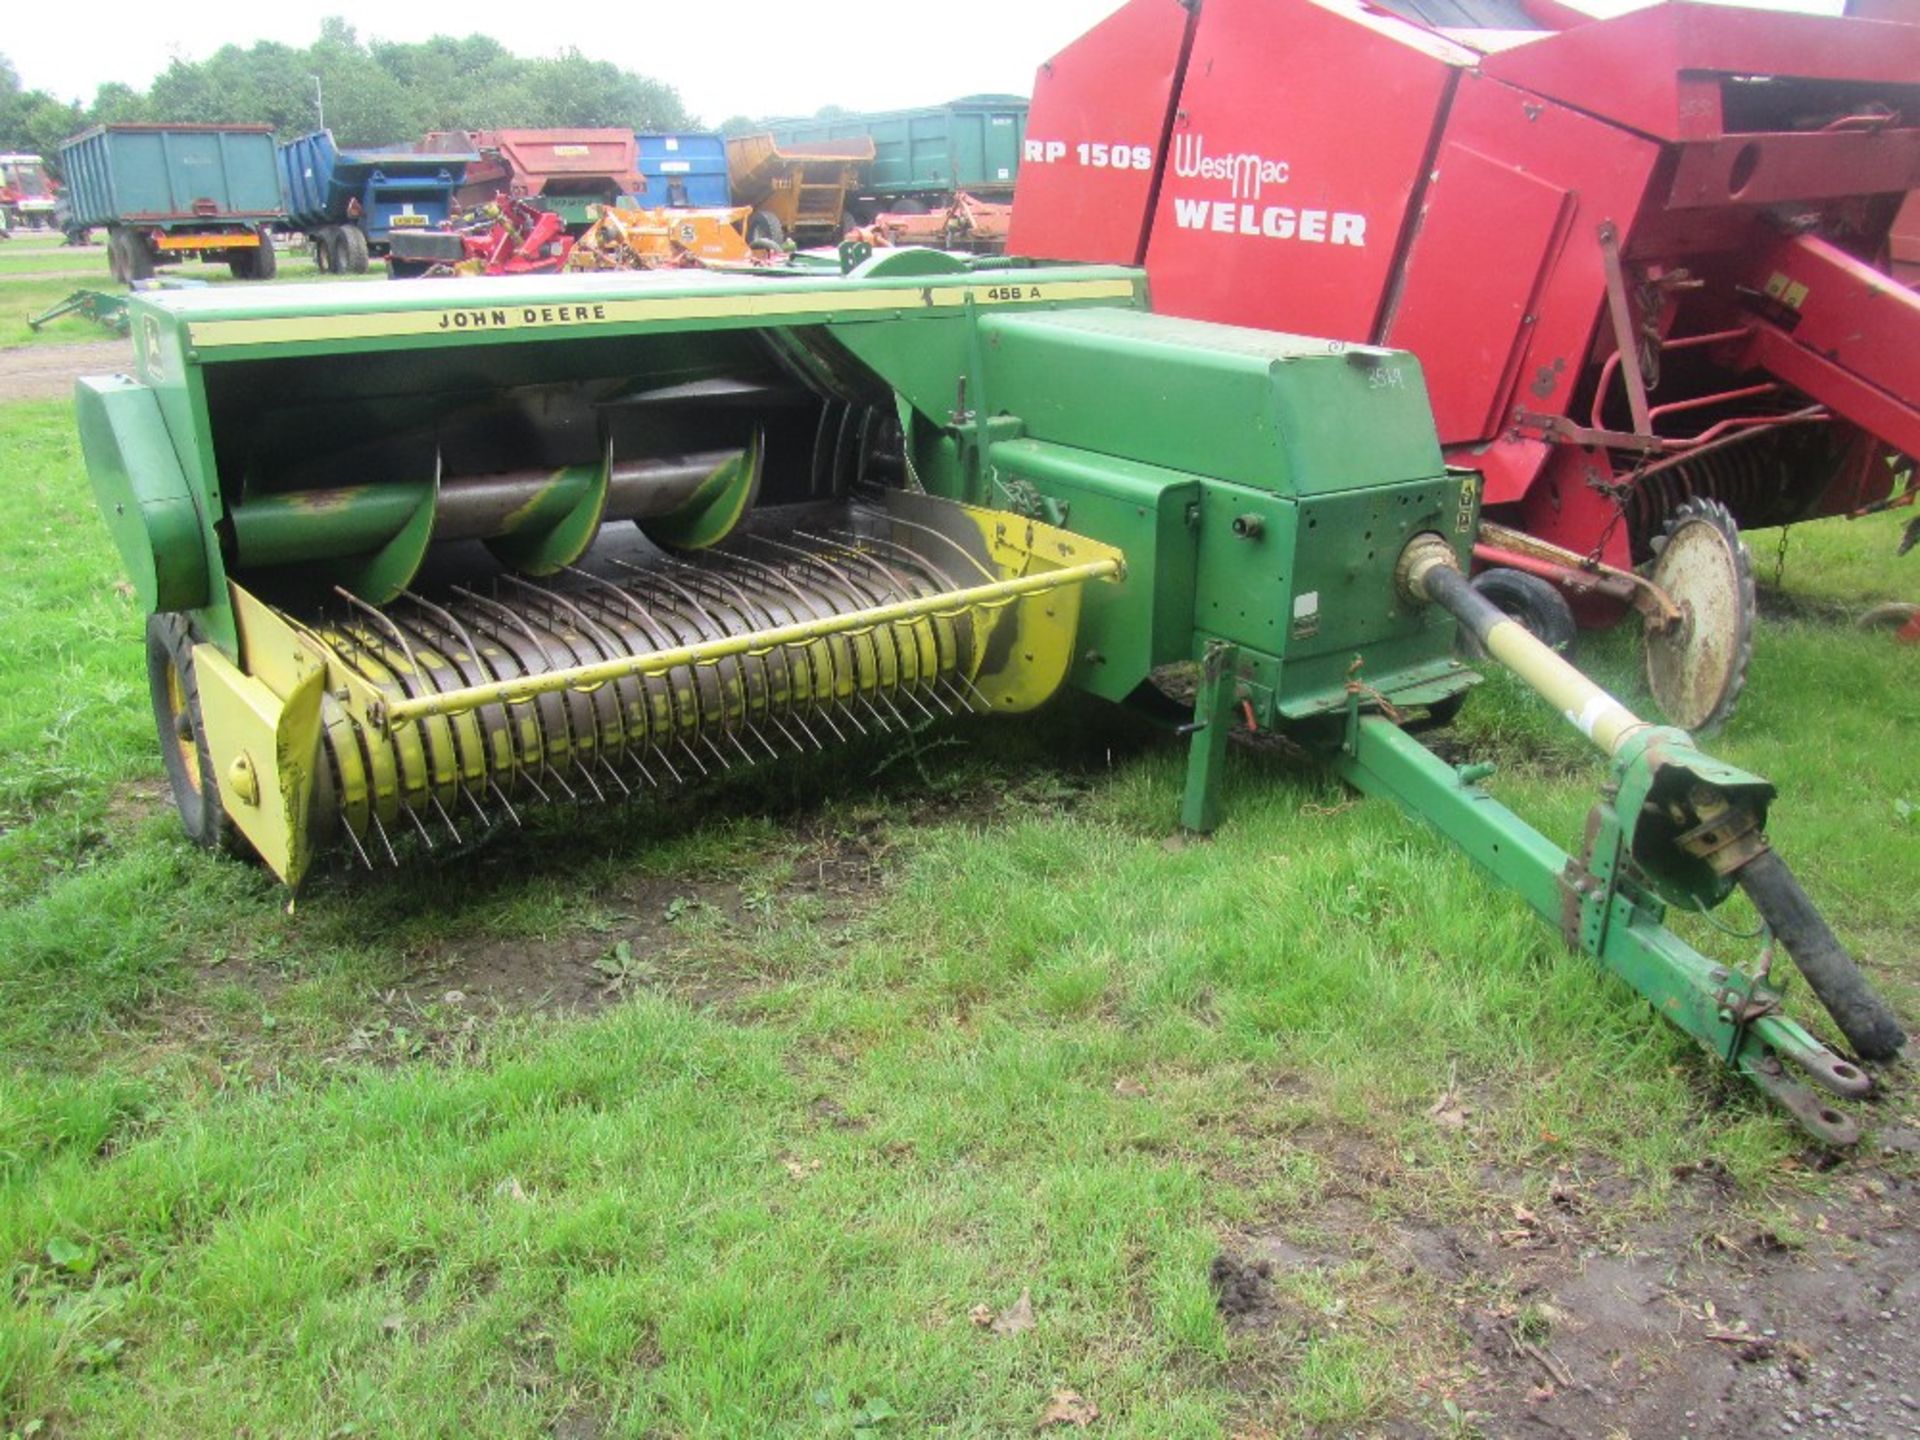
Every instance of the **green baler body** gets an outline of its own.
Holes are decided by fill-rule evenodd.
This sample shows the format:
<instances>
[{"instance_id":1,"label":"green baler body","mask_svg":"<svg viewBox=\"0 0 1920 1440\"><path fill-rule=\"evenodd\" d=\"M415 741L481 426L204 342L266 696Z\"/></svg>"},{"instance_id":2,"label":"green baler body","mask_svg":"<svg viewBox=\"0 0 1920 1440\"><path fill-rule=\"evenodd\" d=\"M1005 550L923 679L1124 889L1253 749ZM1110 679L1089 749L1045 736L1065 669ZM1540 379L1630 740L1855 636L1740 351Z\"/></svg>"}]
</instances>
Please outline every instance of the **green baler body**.
<instances>
[{"instance_id":1,"label":"green baler body","mask_svg":"<svg viewBox=\"0 0 1920 1440\"><path fill-rule=\"evenodd\" d=\"M687 440L624 402L664 387L730 381L786 389L785 404L838 393L897 411L915 477L936 496L1033 514L1123 550L1128 577L1088 594L1073 682L1103 697L1125 699L1162 666L1195 659L1210 638L1238 643L1249 698L1263 722L1342 705L1349 665L1364 653L1370 687L1421 703L1469 683L1450 655L1450 624L1399 599L1392 571L1403 540L1422 528L1453 536L1465 559L1474 514L1469 482L1442 465L1417 364L1409 355L1153 316L1139 274L1115 269L909 273L933 262L896 257L844 278L665 274L169 293L134 297L135 376L82 383L81 435L100 501L146 605L195 611L204 634L233 647L224 579L251 580L237 537L268 533L247 521L277 495L328 493L304 522L315 528L307 553L364 551L382 508L382 488L424 483L435 466L486 447L483 465L588 463L609 439L618 452Z\"/></svg>"},{"instance_id":2,"label":"green baler body","mask_svg":"<svg viewBox=\"0 0 1920 1440\"><path fill-rule=\"evenodd\" d=\"M603 739L666 763L661 745L753 733L752 717L855 721L857 700L918 693L932 674L965 710L1038 705L1063 678L1111 701L1146 700L1163 667L1199 662L1184 825L1212 829L1230 729L1329 718L1301 735L1347 780L1432 822L1553 925L1831 1144L1858 1130L1782 1071L1783 1055L1837 1095L1866 1094L1871 1082L1783 1015L1765 980L1713 963L1661 925L1663 897L1704 909L1729 885L1686 847L1689 837L1764 821L1765 783L1706 761L1683 733L1643 728L1613 758L1613 788L1571 857L1398 727L1396 706L1432 709L1474 680L1451 656L1454 622L1403 593L1448 575L1457 601L1478 517L1472 479L1444 469L1417 363L1401 353L1156 317L1136 271L983 269L908 249L834 276L686 272L138 294L131 301L137 373L80 382L78 414L93 489L143 605L192 613L194 667L216 683L204 715L220 803L289 884L305 871L321 787L340 828L394 851L379 813L460 834L447 808L497 776L534 783L557 752L586 786ZM681 559L741 524L746 505L843 500L871 480L874 460L904 534L959 514L1011 557L978 589L948 575L871 609L856 583L804 616L774 590L759 611L736 585L731 632L610 641L591 664L588 613L521 638L573 652L506 666L508 630L475 643L451 612L408 590L443 522L448 540L482 539L506 566L543 577L580 561L606 513L622 513L681 554L661 562L662 584L731 583ZM1564 662L1496 619L1488 644L1558 694ZM304 581L354 611L322 638L275 591ZM668 508L605 509L616 472L660 484ZM966 635L933 619L1016 599L1030 609ZM444 627L421 657L394 616L403 607ZM161 713L162 748L200 742L201 722ZM856 550L877 570L893 550L834 548L814 554L828 574ZM801 540L810 506L756 517ZM474 623L504 607L464 590ZM659 688L619 698L650 663ZM762 565L799 598L796 566ZM558 614L560 591L524 586ZM474 526L475 500L507 495Z\"/></svg>"}]
</instances>

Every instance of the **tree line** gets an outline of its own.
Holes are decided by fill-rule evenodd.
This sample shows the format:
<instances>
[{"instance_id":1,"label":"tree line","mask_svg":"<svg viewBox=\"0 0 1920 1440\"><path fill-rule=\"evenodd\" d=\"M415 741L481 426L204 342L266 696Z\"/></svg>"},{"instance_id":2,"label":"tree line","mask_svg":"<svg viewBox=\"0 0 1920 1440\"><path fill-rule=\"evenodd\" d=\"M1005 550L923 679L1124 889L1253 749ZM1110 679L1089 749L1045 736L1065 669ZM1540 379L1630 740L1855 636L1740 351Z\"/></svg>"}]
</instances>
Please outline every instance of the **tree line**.
<instances>
[{"instance_id":1,"label":"tree line","mask_svg":"<svg viewBox=\"0 0 1920 1440\"><path fill-rule=\"evenodd\" d=\"M60 141L96 123L121 122L267 123L284 139L317 128L316 75L327 125L344 148L410 144L430 130L536 127L613 127L645 131L691 129L692 119L674 86L570 49L544 59L516 56L487 35L440 36L418 43L362 41L344 19L324 19L316 42L303 48L268 42L223 47L202 61L173 60L145 92L117 82L100 86L90 104L62 101L42 90L25 88L14 66L0 55L0 150L39 153L57 168Z\"/></svg>"}]
</instances>

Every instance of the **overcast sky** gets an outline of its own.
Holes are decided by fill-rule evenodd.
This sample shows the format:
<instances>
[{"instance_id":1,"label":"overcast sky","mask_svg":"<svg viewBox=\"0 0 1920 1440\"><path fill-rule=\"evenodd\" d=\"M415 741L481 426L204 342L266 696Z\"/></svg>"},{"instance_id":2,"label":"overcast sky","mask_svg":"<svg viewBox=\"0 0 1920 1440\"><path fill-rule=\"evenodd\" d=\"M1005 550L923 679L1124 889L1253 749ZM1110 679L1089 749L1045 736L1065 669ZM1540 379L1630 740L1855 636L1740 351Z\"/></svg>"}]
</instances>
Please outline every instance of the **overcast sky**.
<instances>
[{"instance_id":1,"label":"overcast sky","mask_svg":"<svg viewBox=\"0 0 1920 1440\"><path fill-rule=\"evenodd\" d=\"M64 99L90 100L98 84L117 80L143 90L174 56L200 60L225 44L272 40L301 46L315 39L320 17L339 13L365 37L409 41L440 33L492 35L517 54L544 55L569 46L676 85L693 114L711 124L733 114L807 114L828 103L868 110L929 103L983 91L1028 92L1036 66L1115 7L1119 0L905 0L853 6L782 0L601 0L590 4L530 3L526 0L467 0L452 6L394 4L392 0L312 0L300 5L162 4L147 0L13 0L0 30L0 52L9 55L27 87L45 89ZM1780 7L1837 11L1841 0L1774 0ZM1582 7L1603 13L1632 7L1634 0L1590 0Z\"/></svg>"}]
</instances>

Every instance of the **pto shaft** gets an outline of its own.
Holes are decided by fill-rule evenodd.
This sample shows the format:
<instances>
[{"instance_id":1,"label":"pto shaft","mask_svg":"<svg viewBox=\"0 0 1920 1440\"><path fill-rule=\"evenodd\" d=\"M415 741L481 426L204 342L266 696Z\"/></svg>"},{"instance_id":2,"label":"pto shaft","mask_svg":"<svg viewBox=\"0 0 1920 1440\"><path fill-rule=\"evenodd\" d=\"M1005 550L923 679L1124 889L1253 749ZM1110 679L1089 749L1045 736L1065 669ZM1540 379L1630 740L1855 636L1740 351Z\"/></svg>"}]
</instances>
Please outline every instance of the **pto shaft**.
<instances>
[{"instance_id":1,"label":"pto shaft","mask_svg":"<svg viewBox=\"0 0 1920 1440\"><path fill-rule=\"evenodd\" d=\"M1647 724L1565 659L1471 587L1458 565L1452 546L1437 534L1417 535L1402 554L1399 578L1402 590L1416 600L1438 604L1469 630L1487 651L1548 701L1611 758L1617 754L1628 735Z\"/></svg>"}]
</instances>

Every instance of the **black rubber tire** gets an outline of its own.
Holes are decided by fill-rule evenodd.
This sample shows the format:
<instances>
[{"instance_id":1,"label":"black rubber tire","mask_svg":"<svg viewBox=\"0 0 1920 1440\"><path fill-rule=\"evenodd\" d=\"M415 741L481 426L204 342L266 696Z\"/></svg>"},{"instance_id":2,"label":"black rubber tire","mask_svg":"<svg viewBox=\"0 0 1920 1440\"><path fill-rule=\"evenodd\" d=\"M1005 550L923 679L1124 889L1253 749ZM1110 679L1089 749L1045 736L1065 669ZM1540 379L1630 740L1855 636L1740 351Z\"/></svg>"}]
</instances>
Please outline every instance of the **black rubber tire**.
<instances>
[{"instance_id":1,"label":"black rubber tire","mask_svg":"<svg viewBox=\"0 0 1920 1440\"><path fill-rule=\"evenodd\" d=\"M786 234L783 224L777 216L768 210L756 209L749 218L746 230L746 238L751 248L768 249L781 249L785 246Z\"/></svg>"},{"instance_id":2,"label":"black rubber tire","mask_svg":"<svg viewBox=\"0 0 1920 1440\"><path fill-rule=\"evenodd\" d=\"M147 622L146 649L151 701L164 768L185 833L192 842L203 848L238 852L245 847L223 808L201 720L200 701L192 655L194 636L186 616L170 612L151 615ZM190 766L182 747L190 742L198 763Z\"/></svg>"},{"instance_id":3,"label":"black rubber tire","mask_svg":"<svg viewBox=\"0 0 1920 1440\"><path fill-rule=\"evenodd\" d=\"M348 228L342 227L329 230L327 243L328 261L328 273L338 275L350 273L350 255L349 244L347 240Z\"/></svg>"},{"instance_id":4,"label":"black rubber tire","mask_svg":"<svg viewBox=\"0 0 1920 1440\"><path fill-rule=\"evenodd\" d=\"M1767 849L1737 872L1738 882L1860 1057L1877 1062L1894 1059L1904 1045L1906 1035L1890 1007L1879 997L1777 853Z\"/></svg>"},{"instance_id":5,"label":"black rubber tire","mask_svg":"<svg viewBox=\"0 0 1920 1440\"><path fill-rule=\"evenodd\" d=\"M109 244L118 246L120 263L119 274L123 282L130 286L139 281L151 278L155 271L154 259L144 237L134 232L122 230L115 233Z\"/></svg>"},{"instance_id":6,"label":"black rubber tire","mask_svg":"<svg viewBox=\"0 0 1920 1440\"><path fill-rule=\"evenodd\" d=\"M253 263L248 278L265 281L273 279L277 273L277 258L271 230L263 226L258 233L259 244L253 253Z\"/></svg>"},{"instance_id":7,"label":"black rubber tire","mask_svg":"<svg viewBox=\"0 0 1920 1440\"><path fill-rule=\"evenodd\" d=\"M121 231L113 230L108 233L107 248L110 273L116 284L130 284L126 269L124 238Z\"/></svg>"},{"instance_id":8,"label":"black rubber tire","mask_svg":"<svg viewBox=\"0 0 1920 1440\"><path fill-rule=\"evenodd\" d=\"M363 275L369 272L370 255L366 233L357 226L346 226L340 230L343 259L341 272L354 275Z\"/></svg>"},{"instance_id":9,"label":"black rubber tire","mask_svg":"<svg viewBox=\"0 0 1920 1440\"><path fill-rule=\"evenodd\" d=\"M847 208L842 214L838 239L844 240L850 232L861 227L861 222L853 210Z\"/></svg>"},{"instance_id":10,"label":"black rubber tire","mask_svg":"<svg viewBox=\"0 0 1920 1440\"><path fill-rule=\"evenodd\" d=\"M322 227L314 232L308 237L317 271L323 275L334 273L334 259L332 243L334 232L331 227Z\"/></svg>"},{"instance_id":11,"label":"black rubber tire","mask_svg":"<svg viewBox=\"0 0 1920 1440\"><path fill-rule=\"evenodd\" d=\"M933 207L921 197L908 195L899 197L880 206L881 212L903 215L921 216L932 213Z\"/></svg>"},{"instance_id":12,"label":"black rubber tire","mask_svg":"<svg viewBox=\"0 0 1920 1440\"><path fill-rule=\"evenodd\" d=\"M1471 582L1474 591L1516 621L1538 639L1571 662L1575 650L1577 629L1569 602L1557 587L1537 576L1511 568L1496 567L1474 576ZM1462 649L1476 660L1482 655L1478 642L1461 629Z\"/></svg>"}]
</instances>

